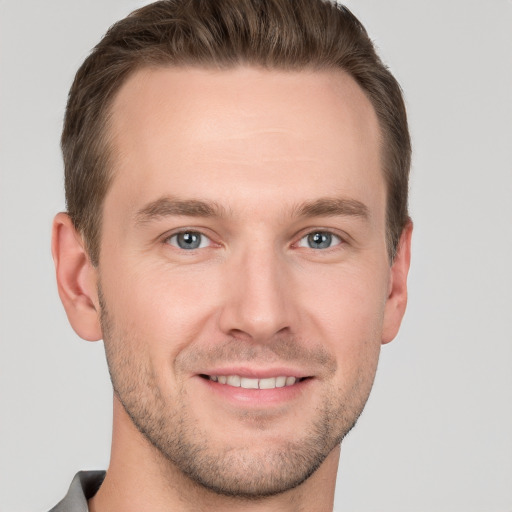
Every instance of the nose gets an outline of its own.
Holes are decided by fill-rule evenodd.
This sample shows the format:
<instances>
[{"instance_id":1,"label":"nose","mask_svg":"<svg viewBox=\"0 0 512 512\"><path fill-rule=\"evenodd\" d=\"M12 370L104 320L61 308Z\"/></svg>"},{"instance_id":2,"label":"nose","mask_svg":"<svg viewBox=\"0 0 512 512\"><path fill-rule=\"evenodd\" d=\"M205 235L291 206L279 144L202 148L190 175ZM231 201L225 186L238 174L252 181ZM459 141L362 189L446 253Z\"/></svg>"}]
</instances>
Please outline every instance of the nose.
<instances>
[{"instance_id":1,"label":"nose","mask_svg":"<svg viewBox=\"0 0 512 512\"><path fill-rule=\"evenodd\" d=\"M223 298L219 321L221 330L227 334L237 337L244 336L253 341L263 343L270 340L277 334L287 331L293 332L294 317L296 309L292 299L291 276L284 257L268 249L248 250L239 256L232 259L226 267L224 285L222 294Z\"/></svg>"}]
</instances>

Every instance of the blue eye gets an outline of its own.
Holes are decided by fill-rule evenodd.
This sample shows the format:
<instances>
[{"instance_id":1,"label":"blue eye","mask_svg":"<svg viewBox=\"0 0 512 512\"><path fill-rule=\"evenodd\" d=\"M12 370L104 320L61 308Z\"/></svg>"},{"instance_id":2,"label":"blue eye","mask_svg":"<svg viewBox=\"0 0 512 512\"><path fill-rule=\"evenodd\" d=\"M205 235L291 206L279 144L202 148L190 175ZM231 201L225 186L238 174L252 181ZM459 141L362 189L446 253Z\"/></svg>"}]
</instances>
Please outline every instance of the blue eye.
<instances>
[{"instance_id":1,"label":"blue eye","mask_svg":"<svg viewBox=\"0 0 512 512\"><path fill-rule=\"evenodd\" d=\"M206 236L199 232L191 231L185 231L173 235L167 239L168 243L173 246L177 247L184 250L191 250L204 248L210 246L210 240Z\"/></svg>"},{"instance_id":2,"label":"blue eye","mask_svg":"<svg viewBox=\"0 0 512 512\"><path fill-rule=\"evenodd\" d=\"M326 249L340 244L342 241L339 237L329 232L321 231L317 231L308 234L302 238L299 242L299 247L305 247L313 249Z\"/></svg>"}]
</instances>

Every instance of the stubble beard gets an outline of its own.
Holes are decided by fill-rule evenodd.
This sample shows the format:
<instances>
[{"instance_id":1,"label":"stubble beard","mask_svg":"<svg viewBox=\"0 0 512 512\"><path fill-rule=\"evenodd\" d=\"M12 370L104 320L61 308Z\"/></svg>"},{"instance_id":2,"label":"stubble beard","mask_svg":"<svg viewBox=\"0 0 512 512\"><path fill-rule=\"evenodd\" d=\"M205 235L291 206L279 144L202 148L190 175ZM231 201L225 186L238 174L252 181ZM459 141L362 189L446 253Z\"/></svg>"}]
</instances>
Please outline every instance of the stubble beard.
<instances>
[{"instance_id":1,"label":"stubble beard","mask_svg":"<svg viewBox=\"0 0 512 512\"><path fill-rule=\"evenodd\" d=\"M134 351L132 347L143 346L126 333L122 333L109 313L100 289L101 323L108 366L115 394L138 430L168 463L196 484L218 495L228 496L251 501L280 494L301 485L317 470L334 448L338 446L349 431L353 428L365 405L373 382L374 371L362 373L347 393L333 388L327 393L313 420L309 425L297 425L297 437L275 446L249 446L242 448L227 445L216 449L211 447L208 425L202 425L192 417L187 406L189 397L183 388L172 399L168 396L164 397L158 385L154 370L146 359ZM218 424L223 424L220 417Z\"/></svg>"}]
</instances>

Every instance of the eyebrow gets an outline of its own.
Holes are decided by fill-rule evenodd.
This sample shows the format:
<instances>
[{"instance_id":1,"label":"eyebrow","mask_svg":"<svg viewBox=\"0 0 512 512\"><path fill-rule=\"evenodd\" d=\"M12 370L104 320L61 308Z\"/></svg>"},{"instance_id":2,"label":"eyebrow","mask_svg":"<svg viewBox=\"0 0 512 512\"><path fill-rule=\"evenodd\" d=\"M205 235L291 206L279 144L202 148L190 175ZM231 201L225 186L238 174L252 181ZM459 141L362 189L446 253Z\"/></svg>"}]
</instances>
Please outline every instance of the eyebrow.
<instances>
[{"instance_id":1,"label":"eyebrow","mask_svg":"<svg viewBox=\"0 0 512 512\"><path fill-rule=\"evenodd\" d=\"M187 200L180 200L170 197L163 197L149 203L136 212L135 217L136 224L143 224L155 220L171 216L211 217L219 217L225 214L225 209L219 204L215 202L198 200L193 199Z\"/></svg>"},{"instance_id":2,"label":"eyebrow","mask_svg":"<svg viewBox=\"0 0 512 512\"><path fill-rule=\"evenodd\" d=\"M181 200L170 197L163 197L149 203L136 212L135 217L136 224L143 224L170 216L184 216L210 218L226 216L226 211L224 207L216 202L193 199ZM332 198L328 197L302 203L292 209L293 215L299 217L344 216L359 217L368 221L369 213L367 206L358 200L345 198Z\"/></svg>"},{"instance_id":3,"label":"eyebrow","mask_svg":"<svg viewBox=\"0 0 512 512\"><path fill-rule=\"evenodd\" d=\"M320 199L300 204L295 210L296 214L301 217L339 216L348 216L359 217L365 220L369 220L369 211L367 206L358 200L346 198L320 198Z\"/></svg>"}]
</instances>

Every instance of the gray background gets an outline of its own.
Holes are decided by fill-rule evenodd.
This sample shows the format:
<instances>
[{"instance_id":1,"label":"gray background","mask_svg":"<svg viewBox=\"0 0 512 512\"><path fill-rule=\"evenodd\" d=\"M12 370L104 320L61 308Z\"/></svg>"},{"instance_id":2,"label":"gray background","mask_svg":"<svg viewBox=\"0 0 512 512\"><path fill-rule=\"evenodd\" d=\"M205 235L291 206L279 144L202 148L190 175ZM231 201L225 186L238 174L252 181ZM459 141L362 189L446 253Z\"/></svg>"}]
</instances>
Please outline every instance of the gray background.
<instances>
[{"instance_id":1,"label":"gray background","mask_svg":"<svg viewBox=\"0 0 512 512\"><path fill-rule=\"evenodd\" d=\"M399 338L384 348L373 394L360 421L343 445L336 500L338 510L357 512L512 512L512 101L512 3L508 0L354 0L346 2L365 25L405 90L414 144L411 208L415 224L409 307ZM0 512L45 511L63 496L75 471L108 466L111 419L111 391L101 343L91 344L79 339L68 325L56 292L50 250L50 228L53 214L64 208L62 170L58 142L66 96L75 70L111 23L146 2L131 0L48 1L0 1L1 96L0 269Z\"/></svg>"}]
</instances>

